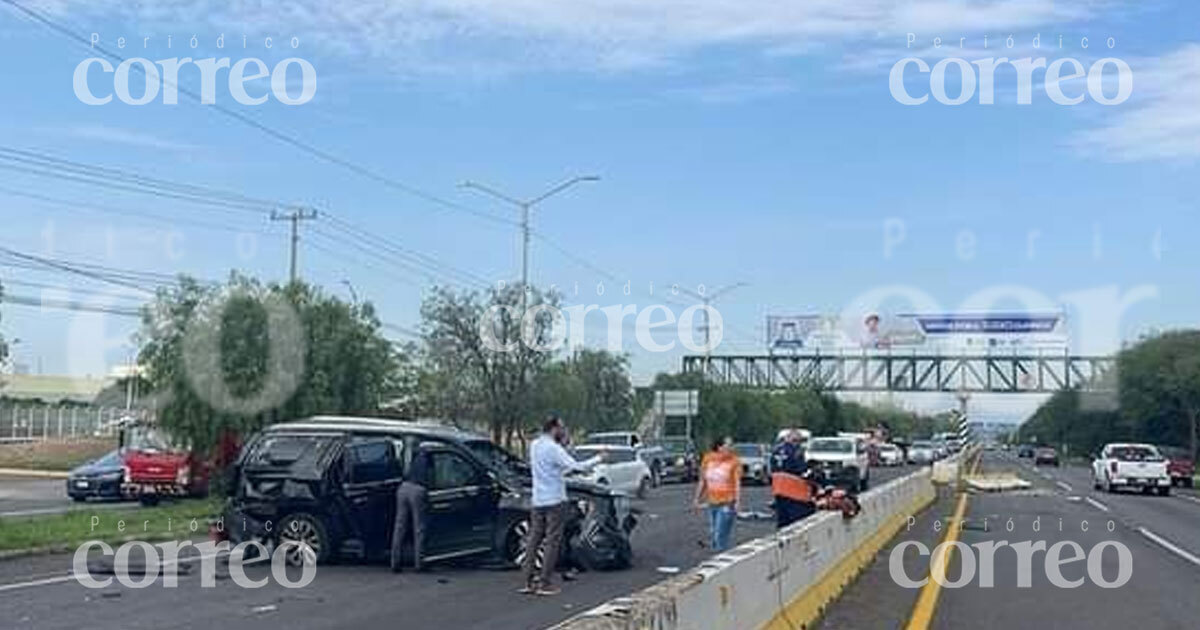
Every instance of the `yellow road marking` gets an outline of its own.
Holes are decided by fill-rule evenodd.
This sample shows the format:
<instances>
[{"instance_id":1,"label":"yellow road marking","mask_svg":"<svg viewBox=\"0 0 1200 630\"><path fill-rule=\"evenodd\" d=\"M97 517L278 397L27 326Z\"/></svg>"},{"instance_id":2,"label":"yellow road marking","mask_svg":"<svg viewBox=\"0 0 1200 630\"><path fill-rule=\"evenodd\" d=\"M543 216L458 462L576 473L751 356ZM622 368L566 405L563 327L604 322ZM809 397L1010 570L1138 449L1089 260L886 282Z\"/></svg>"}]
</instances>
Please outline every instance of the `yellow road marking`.
<instances>
[{"instance_id":1,"label":"yellow road marking","mask_svg":"<svg viewBox=\"0 0 1200 630\"><path fill-rule=\"evenodd\" d=\"M960 492L952 520L943 539L941 547L946 551L940 555L935 553L931 560L930 575L917 600L905 630L927 630L932 622L941 588L941 583L945 581L947 567L953 556L954 547L948 545L957 542L961 531L968 501L968 493ZM977 473L981 458L976 458L972 465L971 475Z\"/></svg>"}]
</instances>

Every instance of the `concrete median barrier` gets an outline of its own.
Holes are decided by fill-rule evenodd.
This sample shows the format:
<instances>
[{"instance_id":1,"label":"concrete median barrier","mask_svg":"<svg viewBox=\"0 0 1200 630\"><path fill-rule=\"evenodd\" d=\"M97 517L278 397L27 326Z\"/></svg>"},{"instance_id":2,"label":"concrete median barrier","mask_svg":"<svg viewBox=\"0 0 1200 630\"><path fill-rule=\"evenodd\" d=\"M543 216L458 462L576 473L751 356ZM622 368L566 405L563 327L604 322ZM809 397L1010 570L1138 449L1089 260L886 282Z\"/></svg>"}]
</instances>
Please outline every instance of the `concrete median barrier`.
<instances>
[{"instance_id":1,"label":"concrete median barrier","mask_svg":"<svg viewBox=\"0 0 1200 630\"><path fill-rule=\"evenodd\" d=\"M553 630L759 630L807 628L906 523L909 516L922 510L936 498L931 469L924 469L860 495L863 512L853 519L844 519L840 512L822 512L777 534L761 538L714 557L690 571L629 596L616 599L555 626Z\"/></svg>"}]
</instances>

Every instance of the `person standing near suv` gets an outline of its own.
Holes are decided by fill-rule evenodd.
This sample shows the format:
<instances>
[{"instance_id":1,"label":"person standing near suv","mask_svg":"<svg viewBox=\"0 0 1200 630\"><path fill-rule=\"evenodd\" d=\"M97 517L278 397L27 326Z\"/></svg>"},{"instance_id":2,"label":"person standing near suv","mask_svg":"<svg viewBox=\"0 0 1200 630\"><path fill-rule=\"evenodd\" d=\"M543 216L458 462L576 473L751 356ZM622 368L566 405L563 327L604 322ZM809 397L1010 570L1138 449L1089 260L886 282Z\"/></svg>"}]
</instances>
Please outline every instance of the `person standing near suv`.
<instances>
[{"instance_id":1,"label":"person standing near suv","mask_svg":"<svg viewBox=\"0 0 1200 630\"><path fill-rule=\"evenodd\" d=\"M522 565L523 586L518 592L546 596L555 595L560 592L550 581L556 567L563 537L567 505L566 474L575 471L586 471L604 461L603 455L579 463L561 445L566 439L566 427L558 415L550 415L543 425L541 435L531 443L529 453L532 481L532 505L529 531L525 546L525 556ZM537 552L543 545L544 549L543 565L539 574L535 576Z\"/></svg>"},{"instance_id":2,"label":"person standing near suv","mask_svg":"<svg viewBox=\"0 0 1200 630\"><path fill-rule=\"evenodd\" d=\"M423 569L422 559L426 518L426 510L431 470L429 463L429 454L418 444L414 450L407 474L396 492L396 506L391 543L390 566L395 573L402 570L403 558L402 554L404 543L409 537L410 531L413 544L413 565L418 572Z\"/></svg>"}]
</instances>

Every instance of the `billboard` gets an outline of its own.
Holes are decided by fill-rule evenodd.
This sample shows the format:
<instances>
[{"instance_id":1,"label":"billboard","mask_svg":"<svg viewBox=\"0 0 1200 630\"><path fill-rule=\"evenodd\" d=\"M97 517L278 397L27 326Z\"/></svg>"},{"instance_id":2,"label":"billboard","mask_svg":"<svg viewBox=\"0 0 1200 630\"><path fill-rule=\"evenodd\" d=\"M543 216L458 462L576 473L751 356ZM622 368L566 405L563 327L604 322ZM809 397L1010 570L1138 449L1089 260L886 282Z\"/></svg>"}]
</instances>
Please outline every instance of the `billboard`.
<instances>
[{"instance_id":1,"label":"billboard","mask_svg":"<svg viewBox=\"0 0 1200 630\"><path fill-rule=\"evenodd\" d=\"M810 314L788 315L767 315L767 348L771 351L868 350L923 350L957 352L987 352L1005 350L1065 350L1068 344L1065 315L1060 312L1035 313L1031 312L963 312L959 313L924 313L888 314L867 313L860 317L845 317Z\"/></svg>"},{"instance_id":2,"label":"billboard","mask_svg":"<svg viewBox=\"0 0 1200 630\"><path fill-rule=\"evenodd\" d=\"M837 317L808 314L798 315L768 315L766 324L768 349L773 350L795 350L807 348L835 348L845 345L845 336L839 325Z\"/></svg>"}]
</instances>

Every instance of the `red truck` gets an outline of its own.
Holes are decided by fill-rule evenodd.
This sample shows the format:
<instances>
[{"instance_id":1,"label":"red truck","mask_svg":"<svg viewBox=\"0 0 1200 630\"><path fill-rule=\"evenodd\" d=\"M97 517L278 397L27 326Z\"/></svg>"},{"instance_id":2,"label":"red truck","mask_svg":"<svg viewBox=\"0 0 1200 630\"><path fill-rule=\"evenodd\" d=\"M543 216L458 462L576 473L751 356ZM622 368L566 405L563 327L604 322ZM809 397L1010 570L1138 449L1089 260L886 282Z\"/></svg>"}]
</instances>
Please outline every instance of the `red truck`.
<instances>
[{"instance_id":1,"label":"red truck","mask_svg":"<svg viewBox=\"0 0 1200 630\"><path fill-rule=\"evenodd\" d=\"M163 497L204 496L208 494L209 478L209 466L188 450L174 447L164 433L153 425L137 421L126 421L120 425L120 450L124 467L122 494L129 497L136 497L144 505L154 505Z\"/></svg>"},{"instance_id":2,"label":"red truck","mask_svg":"<svg viewBox=\"0 0 1200 630\"><path fill-rule=\"evenodd\" d=\"M1193 487L1193 481L1196 471L1194 459L1188 455L1188 449L1178 447L1164 446L1159 449L1167 459L1167 468L1173 485L1188 488Z\"/></svg>"}]
</instances>

